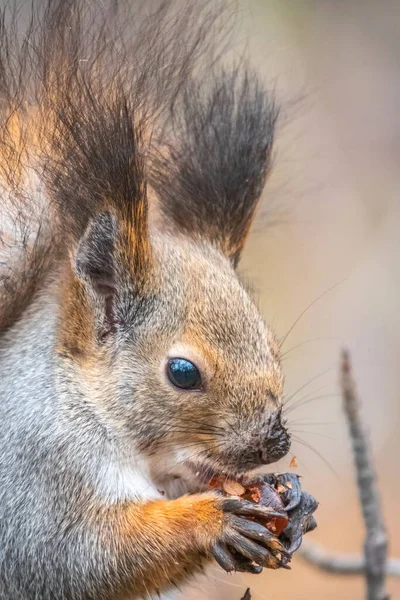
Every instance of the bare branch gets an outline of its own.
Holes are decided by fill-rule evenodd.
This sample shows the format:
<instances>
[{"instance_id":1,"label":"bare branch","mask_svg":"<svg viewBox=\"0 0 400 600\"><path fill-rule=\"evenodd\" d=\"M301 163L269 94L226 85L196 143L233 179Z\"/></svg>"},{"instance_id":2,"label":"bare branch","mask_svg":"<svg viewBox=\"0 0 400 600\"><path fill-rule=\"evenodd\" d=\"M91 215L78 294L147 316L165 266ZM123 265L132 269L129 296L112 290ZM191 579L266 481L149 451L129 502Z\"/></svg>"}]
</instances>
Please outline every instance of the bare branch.
<instances>
[{"instance_id":1,"label":"bare branch","mask_svg":"<svg viewBox=\"0 0 400 600\"><path fill-rule=\"evenodd\" d=\"M368 437L363 425L360 413L360 404L357 394L356 386L353 378L349 354L345 350L342 355L341 370L341 387L345 413L348 423L356 472L360 500L366 531L366 536L364 544L364 556L329 555L317 546L307 545L301 549L301 555L310 563L326 571L341 574L355 574L360 573L365 575L367 586L367 600L388 600L388 596L385 590L385 575L400 576L400 560L394 559L387 562L387 549L388 541L379 499L377 484L370 451Z\"/></svg>"},{"instance_id":2,"label":"bare branch","mask_svg":"<svg viewBox=\"0 0 400 600\"><path fill-rule=\"evenodd\" d=\"M366 530L366 536L364 545L365 563L365 571L367 586L367 600L386 600L388 596L385 590L385 581L387 548L388 542L381 509L373 463L369 447L368 437L363 425L360 413L360 406L355 383L353 379L349 355L345 350L342 355L341 376L341 381L344 409L348 422L356 470L359 494Z\"/></svg>"},{"instance_id":3,"label":"bare branch","mask_svg":"<svg viewBox=\"0 0 400 600\"><path fill-rule=\"evenodd\" d=\"M330 555L318 545L307 543L299 549L300 555L309 563L324 571L341 575L351 575L362 574L366 577L367 587L367 600L388 600L388 596L385 590L385 576L400 577L400 559L387 559L387 537L379 499L376 478L369 446L368 436L364 428L360 414L360 404L352 374L350 359L347 352L343 352L341 367L341 387L345 413L347 418L352 446L360 499L366 530L366 536L364 546L364 556L350 555ZM251 600L250 588L241 600Z\"/></svg>"},{"instance_id":4,"label":"bare branch","mask_svg":"<svg viewBox=\"0 0 400 600\"><path fill-rule=\"evenodd\" d=\"M365 557L360 555L332 554L327 553L323 548L316 544L307 543L302 545L298 552L308 563L320 569L330 573L342 575L350 575L365 574L366 570ZM387 576L400 577L400 559L387 559L385 572Z\"/></svg>"}]
</instances>

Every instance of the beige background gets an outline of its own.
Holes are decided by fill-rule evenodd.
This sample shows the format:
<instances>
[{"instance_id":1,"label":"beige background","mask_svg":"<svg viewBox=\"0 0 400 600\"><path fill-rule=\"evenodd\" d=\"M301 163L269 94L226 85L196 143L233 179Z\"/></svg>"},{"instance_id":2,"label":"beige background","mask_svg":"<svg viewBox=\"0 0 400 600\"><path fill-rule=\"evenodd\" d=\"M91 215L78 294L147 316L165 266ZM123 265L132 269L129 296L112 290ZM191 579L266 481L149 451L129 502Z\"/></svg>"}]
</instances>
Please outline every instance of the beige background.
<instances>
[{"instance_id":1,"label":"beige background","mask_svg":"<svg viewBox=\"0 0 400 600\"><path fill-rule=\"evenodd\" d=\"M400 5L399 1L356 0L246 0L241 3L243 38L250 36L250 53L283 104L274 169L242 266L244 276L252 282L263 313L280 337L284 335L305 307L324 294L301 319L284 344L288 396L309 382L291 401L311 400L290 414L293 432L322 456L295 441L293 447L305 488L319 498L318 530L309 536L332 551L356 552L362 547L363 531L354 480L350 448L338 394L337 375L339 349L344 345L350 347L380 478L382 499L390 536L391 554L400 556L399 410L400 280ZM226 576L216 567L208 584L200 579L187 599L239 600L247 585L251 586L254 600L364 599L363 578L341 578L317 572L296 558L291 572L268 572L258 577ZM387 581L393 599L400 597L400 580ZM278 467L286 469L290 460L286 458Z\"/></svg>"}]
</instances>

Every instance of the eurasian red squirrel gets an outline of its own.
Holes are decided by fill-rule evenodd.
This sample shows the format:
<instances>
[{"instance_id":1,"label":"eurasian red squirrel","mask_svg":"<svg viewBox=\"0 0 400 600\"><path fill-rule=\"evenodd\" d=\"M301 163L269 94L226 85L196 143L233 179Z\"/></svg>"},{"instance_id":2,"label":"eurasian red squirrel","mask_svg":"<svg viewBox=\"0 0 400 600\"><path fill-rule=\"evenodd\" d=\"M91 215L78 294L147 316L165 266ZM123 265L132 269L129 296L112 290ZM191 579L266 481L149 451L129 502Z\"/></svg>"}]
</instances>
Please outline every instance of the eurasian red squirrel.
<instances>
[{"instance_id":1,"label":"eurasian red squirrel","mask_svg":"<svg viewBox=\"0 0 400 600\"><path fill-rule=\"evenodd\" d=\"M213 3L165 3L131 22L128 15L133 3L70 0L33 1L32 6L8 7L2 13L0 37L0 170L2 209L0 319L0 597L4 600L95 600L146 597L185 580L214 556L227 569L279 566L284 549L277 537L246 517L269 513L267 509L238 498L225 498L207 489L206 481L221 473L234 478L285 456L291 442L282 413L282 377L279 346L235 271L269 170L277 108L258 77L240 59L236 67L219 66L213 41L222 19Z\"/></svg>"}]
</instances>

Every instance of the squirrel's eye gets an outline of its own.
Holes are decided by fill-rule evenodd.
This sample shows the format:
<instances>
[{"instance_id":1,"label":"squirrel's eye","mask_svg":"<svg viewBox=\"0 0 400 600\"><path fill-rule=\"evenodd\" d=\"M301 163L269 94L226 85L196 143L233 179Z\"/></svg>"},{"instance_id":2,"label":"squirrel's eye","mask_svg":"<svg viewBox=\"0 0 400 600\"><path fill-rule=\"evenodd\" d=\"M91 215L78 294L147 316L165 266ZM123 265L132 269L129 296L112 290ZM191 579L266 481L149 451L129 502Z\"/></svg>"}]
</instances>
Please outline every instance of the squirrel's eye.
<instances>
[{"instance_id":1,"label":"squirrel's eye","mask_svg":"<svg viewBox=\"0 0 400 600\"><path fill-rule=\"evenodd\" d=\"M196 366L188 360L180 358L169 359L167 366L167 373L170 380L174 385L182 389L193 390L197 390L201 389L201 378L200 373Z\"/></svg>"}]
</instances>

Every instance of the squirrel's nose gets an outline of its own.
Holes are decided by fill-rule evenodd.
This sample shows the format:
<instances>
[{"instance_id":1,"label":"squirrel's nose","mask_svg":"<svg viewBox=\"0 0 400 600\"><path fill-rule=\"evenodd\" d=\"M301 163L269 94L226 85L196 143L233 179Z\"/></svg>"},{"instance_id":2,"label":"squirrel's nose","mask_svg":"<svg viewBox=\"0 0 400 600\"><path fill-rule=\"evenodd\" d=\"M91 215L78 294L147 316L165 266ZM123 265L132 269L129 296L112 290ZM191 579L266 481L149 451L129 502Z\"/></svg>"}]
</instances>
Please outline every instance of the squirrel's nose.
<instances>
[{"instance_id":1,"label":"squirrel's nose","mask_svg":"<svg viewBox=\"0 0 400 600\"><path fill-rule=\"evenodd\" d=\"M287 429L282 422L282 416L280 412L274 414L270 419L267 433L264 438L263 443L261 443L261 449L262 459L267 461L263 464L267 464L271 462L275 462L285 456L289 451L291 443L291 439Z\"/></svg>"},{"instance_id":2,"label":"squirrel's nose","mask_svg":"<svg viewBox=\"0 0 400 600\"><path fill-rule=\"evenodd\" d=\"M264 465L272 463L277 461L284 457L289 451L291 444L291 439L288 431L282 422L280 411L279 413L274 414L269 418L267 430L263 432L260 431L255 437L254 442L254 458L257 458L259 464Z\"/></svg>"},{"instance_id":3,"label":"squirrel's nose","mask_svg":"<svg viewBox=\"0 0 400 600\"><path fill-rule=\"evenodd\" d=\"M282 427L281 430L272 435L268 435L264 440L264 442L261 446L260 458L264 464L275 462L284 457L288 452L290 448L291 442L290 436L286 429Z\"/></svg>"},{"instance_id":4,"label":"squirrel's nose","mask_svg":"<svg viewBox=\"0 0 400 600\"><path fill-rule=\"evenodd\" d=\"M238 467L243 470L249 470L278 461L288 453L291 444L290 435L284 427L281 427L279 431L276 429L272 435L260 435L254 436L250 444L245 449L241 451L240 456L237 457Z\"/></svg>"}]
</instances>

